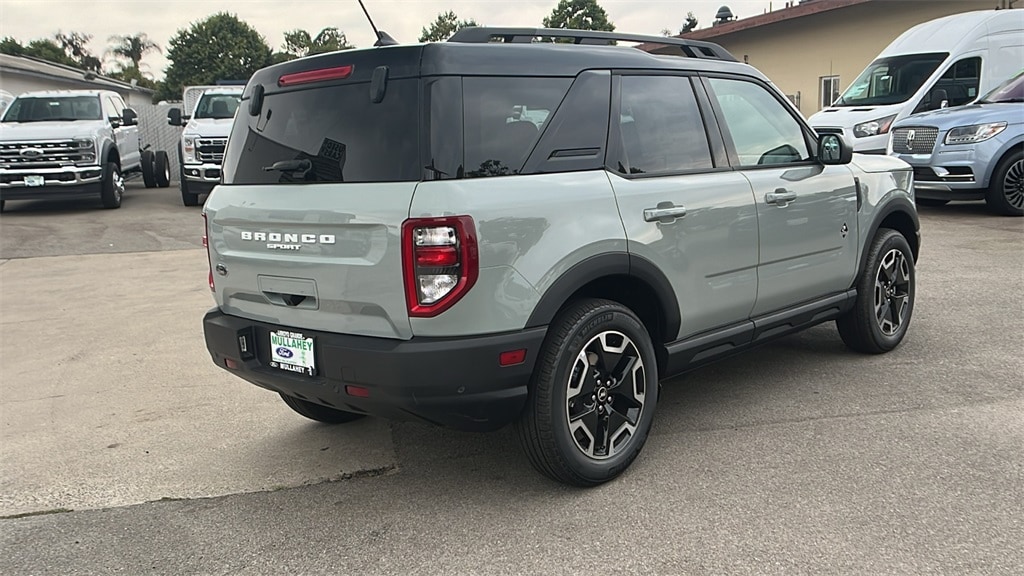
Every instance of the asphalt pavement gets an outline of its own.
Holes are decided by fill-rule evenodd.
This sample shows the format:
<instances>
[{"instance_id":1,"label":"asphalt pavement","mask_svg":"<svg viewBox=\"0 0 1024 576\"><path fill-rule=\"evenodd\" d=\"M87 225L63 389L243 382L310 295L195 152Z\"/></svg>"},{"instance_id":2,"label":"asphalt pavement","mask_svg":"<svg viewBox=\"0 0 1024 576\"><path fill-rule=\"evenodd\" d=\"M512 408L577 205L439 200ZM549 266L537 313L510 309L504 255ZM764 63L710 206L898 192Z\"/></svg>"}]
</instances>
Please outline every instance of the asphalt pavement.
<instances>
[{"instance_id":1,"label":"asphalt pavement","mask_svg":"<svg viewBox=\"0 0 1024 576\"><path fill-rule=\"evenodd\" d=\"M533 472L508 428L491 434L460 433L419 424L367 420L334 428L305 422L276 398L213 367L203 346L199 318L210 305L199 210L182 207L174 189L154 191L131 187L121 210L11 202L0 221L0 517L0 573L7 574L1009 574L1024 574L1024 231L1023 220L990 216L979 203L922 210L923 253L918 264L918 298L910 332L901 348L880 357L847 352L830 323L665 383L652 434L641 456L621 478L593 490L572 489L549 481Z\"/></svg>"}]
</instances>

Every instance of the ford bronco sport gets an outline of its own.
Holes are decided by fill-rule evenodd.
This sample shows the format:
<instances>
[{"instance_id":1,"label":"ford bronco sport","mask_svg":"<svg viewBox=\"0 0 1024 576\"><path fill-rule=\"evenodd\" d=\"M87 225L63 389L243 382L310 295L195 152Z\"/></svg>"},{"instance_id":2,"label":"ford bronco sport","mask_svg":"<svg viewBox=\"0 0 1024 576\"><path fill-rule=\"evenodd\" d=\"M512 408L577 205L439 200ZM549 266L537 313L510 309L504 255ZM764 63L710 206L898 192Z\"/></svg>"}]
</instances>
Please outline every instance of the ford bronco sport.
<instances>
[{"instance_id":1,"label":"ford bronco sport","mask_svg":"<svg viewBox=\"0 0 1024 576\"><path fill-rule=\"evenodd\" d=\"M623 471L639 453L651 427L662 379L818 323L835 320L842 340L858 352L879 353L895 349L908 330L915 298L915 263L920 243L910 167L894 157L854 155L840 135L818 136L766 77L712 43L611 33L540 29L467 28L443 43L378 47L313 56L257 71L245 89L225 154L222 180L205 203L211 290L218 305L203 318L207 346L216 365L282 396L286 404L305 417L335 424L368 415L401 420L415 419L466 430L489 430L513 422L529 459L539 471L559 481L582 486L605 482ZM680 56L662 56L612 43L631 41L675 45Z\"/></svg>"}]
</instances>

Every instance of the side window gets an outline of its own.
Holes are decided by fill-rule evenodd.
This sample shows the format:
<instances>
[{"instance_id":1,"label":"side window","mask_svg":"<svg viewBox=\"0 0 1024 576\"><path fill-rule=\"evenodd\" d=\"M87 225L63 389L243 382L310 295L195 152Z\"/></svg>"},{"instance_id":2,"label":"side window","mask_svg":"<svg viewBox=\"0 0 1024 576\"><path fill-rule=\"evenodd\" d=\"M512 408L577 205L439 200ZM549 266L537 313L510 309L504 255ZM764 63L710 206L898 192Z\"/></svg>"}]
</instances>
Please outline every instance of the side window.
<instances>
[{"instance_id":1,"label":"side window","mask_svg":"<svg viewBox=\"0 0 1024 576\"><path fill-rule=\"evenodd\" d=\"M713 168L710 149L702 119L689 77L679 76L623 76L621 82L621 104L619 119L625 166L621 162L617 168L622 173L637 174L654 174Z\"/></svg>"},{"instance_id":2,"label":"side window","mask_svg":"<svg viewBox=\"0 0 1024 576\"><path fill-rule=\"evenodd\" d=\"M945 89L949 106L958 106L972 101L977 98L980 78L981 57L972 57L959 60L949 68L937 82L931 92L940 89Z\"/></svg>"},{"instance_id":3,"label":"side window","mask_svg":"<svg viewBox=\"0 0 1024 576\"><path fill-rule=\"evenodd\" d=\"M709 82L723 116L722 121L730 134L741 166L752 166L780 164L809 160L811 155L800 124L785 106L774 97L765 87L750 81L716 78L710 78Z\"/></svg>"},{"instance_id":4,"label":"side window","mask_svg":"<svg viewBox=\"0 0 1024 576\"><path fill-rule=\"evenodd\" d=\"M520 173L529 154L536 144L547 119L557 108L568 90L572 80L568 78L495 77L466 77L463 81L465 177L501 176Z\"/></svg>"},{"instance_id":5,"label":"side window","mask_svg":"<svg viewBox=\"0 0 1024 576\"><path fill-rule=\"evenodd\" d=\"M109 118L117 118L121 116L121 111L118 107L114 100L110 97L105 97L103 100L104 117Z\"/></svg>"}]
</instances>

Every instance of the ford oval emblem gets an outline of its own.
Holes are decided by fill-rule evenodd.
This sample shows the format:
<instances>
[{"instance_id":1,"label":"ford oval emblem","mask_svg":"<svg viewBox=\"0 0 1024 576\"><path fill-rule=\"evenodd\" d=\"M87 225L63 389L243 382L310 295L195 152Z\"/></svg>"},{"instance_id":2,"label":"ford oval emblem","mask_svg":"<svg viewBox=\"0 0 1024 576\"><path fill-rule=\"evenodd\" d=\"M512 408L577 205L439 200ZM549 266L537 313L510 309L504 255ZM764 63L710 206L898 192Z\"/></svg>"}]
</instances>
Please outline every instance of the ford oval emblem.
<instances>
[{"instance_id":1,"label":"ford oval emblem","mask_svg":"<svg viewBox=\"0 0 1024 576\"><path fill-rule=\"evenodd\" d=\"M288 359L293 357L293 353L290 349L283 347L279 347L276 349L276 353L279 357Z\"/></svg>"},{"instance_id":2,"label":"ford oval emblem","mask_svg":"<svg viewBox=\"0 0 1024 576\"><path fill-rule=\"evenodd\" d=\"M37 157L42 156L43 152L42 150L34 148L27 148L29 149L24 149L20 151L20 155L27 157L33 158Z\"/></svg>"}]
</instances>

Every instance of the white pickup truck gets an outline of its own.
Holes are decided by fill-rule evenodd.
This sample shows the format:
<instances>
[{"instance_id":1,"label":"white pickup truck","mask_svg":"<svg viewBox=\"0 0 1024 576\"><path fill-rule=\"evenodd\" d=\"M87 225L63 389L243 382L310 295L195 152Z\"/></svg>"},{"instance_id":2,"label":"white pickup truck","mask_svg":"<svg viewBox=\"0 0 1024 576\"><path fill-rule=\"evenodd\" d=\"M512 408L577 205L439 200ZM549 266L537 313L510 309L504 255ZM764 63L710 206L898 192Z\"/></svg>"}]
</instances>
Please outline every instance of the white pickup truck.
<instances>
[{"instance_id":1,"label":"white pickup truck","mask_svg":"<svg viewBox=\"0 0 1024 576\"><path fill-rule=\"evenodd\" d=\"M183 203L187 206L198 206L200 194L209 193L220 181L221 166L227 141L244 86L192 86L185 88L183 97L184 109L190 113L184 116L181 108L173 108L168 113L168 124L175 126L184 126L179 146L180 188Z\"/></svg>"},{"instance_id":2,"label":"white pickup truck","mask_svg":"<svg viewBox=\"0 0 1024 576\"><path fill-rule=\"evenodd\" d=\"M118 92L98 90L63 90L55 91L26 92L17 96L5 109L0 124L0 211L4 208L7 200L59 200L87 196L98 196L105 208L117 208L121 206L125 179L142 174L146 187L169 186L169 164L166 152L146 150L141 145L136 112L127 106Z\"/></svg>"}]
</instances>

